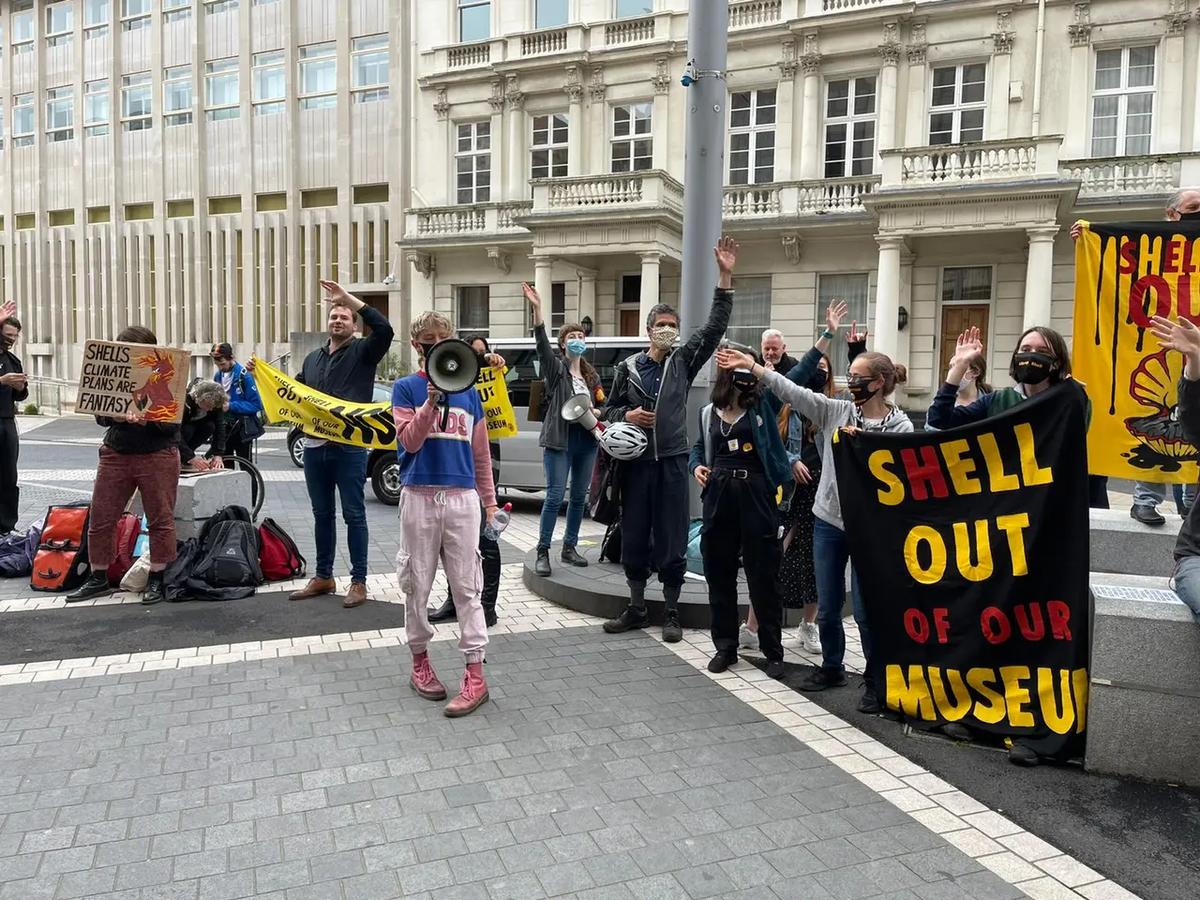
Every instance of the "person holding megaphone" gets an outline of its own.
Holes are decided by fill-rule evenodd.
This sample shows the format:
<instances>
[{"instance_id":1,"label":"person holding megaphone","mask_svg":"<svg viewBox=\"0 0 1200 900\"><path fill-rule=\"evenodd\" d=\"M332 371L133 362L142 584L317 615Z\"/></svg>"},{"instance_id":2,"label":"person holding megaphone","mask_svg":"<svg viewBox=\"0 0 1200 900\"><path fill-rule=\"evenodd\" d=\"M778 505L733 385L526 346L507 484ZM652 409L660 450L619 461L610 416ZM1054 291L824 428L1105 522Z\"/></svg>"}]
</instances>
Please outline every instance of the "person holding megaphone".
<instances>
[{"instance_id":1,"label":"person holding megaphone","mask_svg":"<svg viewBox=\"0 0 1200 900\"><path fill-rule=\"evenodd\" d=\"M561 558L568 565L586 567L587 563L576 548L598 446L592 434L604 395L597 372L586 359L586 334L580 325L569 323L559 329L557 353L552 347L546 333L540 296L530 284L522 283L523 292L530 305L541 375L545 385L549 411L543 419L539 444L543 449L546 495L541 513L535 572L542 577L551 575L549 552L555 525L569 476L571 486ZM568 422L562 409L573 398L586 402L592 416L584 416L593 428L588 428L578 420Z\"/></svg>"}]
</instances>

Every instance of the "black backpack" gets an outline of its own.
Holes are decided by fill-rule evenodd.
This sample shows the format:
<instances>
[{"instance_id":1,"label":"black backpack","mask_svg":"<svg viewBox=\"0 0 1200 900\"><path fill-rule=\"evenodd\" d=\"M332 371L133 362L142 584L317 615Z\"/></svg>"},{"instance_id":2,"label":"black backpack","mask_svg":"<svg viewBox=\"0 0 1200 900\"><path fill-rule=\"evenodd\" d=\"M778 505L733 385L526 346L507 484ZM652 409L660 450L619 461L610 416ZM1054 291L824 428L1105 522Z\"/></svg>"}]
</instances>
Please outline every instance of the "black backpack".
<instances>
[{"instance_id":1,"label":"black backpack","mask_svg":"<svg viewBox=\"0 0 1200 900\"><path fill-rule=\"evenodd\" d=\"M229 506L221 510L206 522L197 538L184 543L175 562L168 568L164 576L167 600L173 602L191 599L219 601L244 598L253 595L257 586L263 579L258 559L258 538L248 511L242 506Z\"/></svg>"}]
</instances>

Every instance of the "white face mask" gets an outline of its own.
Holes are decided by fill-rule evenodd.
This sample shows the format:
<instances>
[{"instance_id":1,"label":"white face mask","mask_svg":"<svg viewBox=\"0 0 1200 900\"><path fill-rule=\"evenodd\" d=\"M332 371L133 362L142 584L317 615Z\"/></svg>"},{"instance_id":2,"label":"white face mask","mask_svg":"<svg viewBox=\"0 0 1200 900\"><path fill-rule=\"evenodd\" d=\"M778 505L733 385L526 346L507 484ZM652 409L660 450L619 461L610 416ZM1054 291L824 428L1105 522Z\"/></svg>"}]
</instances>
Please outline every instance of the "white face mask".
<instances>
[{"instance_id":1,"label":"white face mask","mask_svg":"<svg viewBox=\"0 0 1200 900\"><path fill-rule=\"evenodd\" d=\"M664 350L671 348L679 337L679 330L672 326L661 326L650 330L650 338L652 345L656 348Z\"/></svg>"}]
</instances>

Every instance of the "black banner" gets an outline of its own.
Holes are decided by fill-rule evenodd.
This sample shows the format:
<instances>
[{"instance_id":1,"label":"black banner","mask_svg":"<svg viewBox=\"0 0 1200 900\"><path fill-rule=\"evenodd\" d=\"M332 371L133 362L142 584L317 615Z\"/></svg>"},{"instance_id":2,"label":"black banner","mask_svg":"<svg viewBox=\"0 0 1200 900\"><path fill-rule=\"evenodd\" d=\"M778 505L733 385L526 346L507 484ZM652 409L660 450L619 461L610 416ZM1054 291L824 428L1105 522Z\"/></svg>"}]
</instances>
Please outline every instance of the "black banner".
<instances>
[{"instance_id":1,"label":"black banner","mask_svg":"<svg viewBox=\"0 0 1200 900\"><path fill-rule=\"evenodd\" d=\"M1076 743L1086 727L1089 637L1089 526L1086 453L1086 397L1078 384L1069 381L996 417L954 430L908 434L838 433L834 449L842 510L870 628L875 676L884 705L912 720L929 724L957 722L992 733L1017 737L1044 755L1059 755Z\"/></svg>"}]
</instances>

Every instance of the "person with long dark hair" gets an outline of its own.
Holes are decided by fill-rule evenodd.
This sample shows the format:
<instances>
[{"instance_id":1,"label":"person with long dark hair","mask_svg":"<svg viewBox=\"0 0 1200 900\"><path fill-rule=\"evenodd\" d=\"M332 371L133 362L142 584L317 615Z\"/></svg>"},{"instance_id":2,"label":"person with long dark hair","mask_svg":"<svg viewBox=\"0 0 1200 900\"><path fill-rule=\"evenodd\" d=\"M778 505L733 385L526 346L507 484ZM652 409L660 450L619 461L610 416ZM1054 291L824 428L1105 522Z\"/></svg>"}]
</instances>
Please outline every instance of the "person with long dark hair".
<instances>
[{"instance_id":1,"label":"person with long dark hair","mask_svg":"<svg viewBox=\"0 0 1200 900\"><path fill-rule=\"evenodd\" d=\"M179 426L172 423L147 421L143 410L132 409L121 417L96 417L97 423L107 428L99 454L99 461L92 495L88 531L88 554L92 573L83 584L65 598L69 604L111 592L106 573L115 556L116 525L135 491L139 493L148 524L151 566L147 586L142 598L142 604L154 604L164 600L163 572L177 556L176 532L174 514L180 467ZM117 342L157 346L156 334L142 326L129 326L117 335Z\"/></svg>"},{"instance_id":2,"label":"person with long dark hair","mask_svg":"<svg viewBox=\"0 0 1200 900\"><path fill-rule=\"evenodd\" d=\"M709 672L720 673L738 660L738 582L739 558L747 578L750 601L758 623L759 646L767 660L767 675L777 679L784 671L781 635L783 617L777 579L781 556L776 498L783 486L793 480L786 450L775 422L779 406L766 396L756 377L745 367L720 370L713 385L710 403L699 411L699 436L690 453L689 469L702 490L703 516L701 550L710 603L711 632L715 653L708 665Z\"/></svg>"},{"instance_id":3,"label":"person with long dark hair","mask_svg":"<svg viewBox=\"0 0 1200 900\"><path fill-rule=\"evenodd\" d=\"M568 565L586 567L587 563L576 548L597 451L597 442L590 432L577 423L564 420L561 415L562 406L575 395L586 395L597 417L604 397L597 373L585 357L587 349L586 334L581 325L569 322L559 329L556 351L549 342L542 313L542 299L530 284L522 283L523 292L530 306L541 374L547 399L539 443L542 448L546 481L546 495L541 513L535 572L543 577L551 574L549 555L555 525L569 479L571 487L560 559Z\"/></svg>"}]
</instances>

